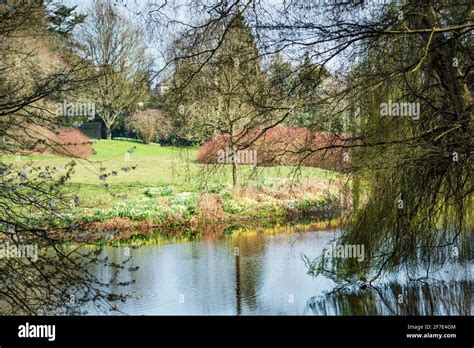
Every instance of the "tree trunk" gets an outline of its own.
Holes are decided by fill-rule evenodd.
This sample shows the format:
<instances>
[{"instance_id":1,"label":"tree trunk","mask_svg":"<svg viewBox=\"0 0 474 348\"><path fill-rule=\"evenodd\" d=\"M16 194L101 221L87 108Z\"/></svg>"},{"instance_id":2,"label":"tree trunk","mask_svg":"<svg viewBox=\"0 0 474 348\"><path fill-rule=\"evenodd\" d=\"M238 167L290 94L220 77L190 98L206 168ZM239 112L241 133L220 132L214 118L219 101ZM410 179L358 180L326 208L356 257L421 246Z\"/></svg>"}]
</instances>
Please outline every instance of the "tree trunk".
<instances>
[{"instance_id":1,"label":"tree trunk","mask_svg":"<svg viewBox=\"0 0 474 348\"><path fill-rule=\"evenodd\" d=\"M112 140L112 131L109 127L106 131L106 136L107 140Z\"/></svg>"},{"instance_id":2,"label":"tree trunk","mask_svg":"<svg viewBox=\"0 0 474 348\"><path fill-rule=\"evenodd\" d=\"M239 190L238 173L237 162L236 164L235 158L232 163L232 174L233 186L233 190L234 192L238 192Z\"/></svg>"},{"instance_id":3,"label":"tree trunk","mask_svg":"<svg viewBox=\"0 0 474 348\"><path fill-rule=\"evenodd\" d=\"M467 131L469 123L469 114L466 110L471 101L471 96L469 86L463 78L462 74L458 67L454 66L453 62L455 58L455 46L456 42L452 41L448 41L440 35L435 35L432 41L432 46L438 48L433 55L433 67L440 80L442 85L450 96L456 119L448 120L452 122L458 121L465 133ZM439 20L432 4L428 4L426 8L425 13L419 20L419 26L423 28L429 27L430 28L439 27Z\"/></svg>"}]
</instances>

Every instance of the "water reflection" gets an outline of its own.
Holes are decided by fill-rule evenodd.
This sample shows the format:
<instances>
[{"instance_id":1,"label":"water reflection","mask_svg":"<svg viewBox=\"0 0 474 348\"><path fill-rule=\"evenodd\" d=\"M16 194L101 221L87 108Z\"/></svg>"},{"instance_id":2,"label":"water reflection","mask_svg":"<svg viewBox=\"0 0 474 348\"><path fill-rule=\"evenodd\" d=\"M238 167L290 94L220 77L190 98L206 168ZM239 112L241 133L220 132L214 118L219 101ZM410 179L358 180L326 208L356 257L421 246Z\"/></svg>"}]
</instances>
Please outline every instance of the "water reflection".
<instances>
[{"instance_id":1,"label":"water reflection","mask_svg":"<svg viewBox=\"0 0 474 348\"><path fill-rule=\"evenodd\" d=\"M419 314L466 314L472 309L470 283L449 282L427 287L417 286L402 287L399 283L387 283L375 289L354 290L328 296L322 296L334 289L335 282L322 276L314 277L310 276L303 260L303 254L313 259L320 255L325 245L339 234L339 230L311 231L286 227L281 230L255 231L228 235L216 232L216 239L164 245L146 246L126 251L126 248L105 248L110 259L118 263L126 258L129 251L132 257L130 267L140 266L137 272L123 270L115 282L135 282L125 288L117 286L109 290L134 294L126 303L117 302L119 313L138 315L146 314L257 315L293 315L314 314L318 315ZM99 266L94 271L107 281L111 276L107 270ZM397 303L399 294L405 294L407 300L401 306ZM448 273L448 277L464 279L467 275ZM89 314L97 314L92 309Z\"/></svg>"},{"instance_id":2,"label":"water reflection","mask_svg":"<svg viewBox=\"0 0 474 348\"><path fill-rule=\"evenodd\" d=\"M470 280L443 282L435 284L429 284L411 283L405 286L397 282L392 282L378 287L352 290L319 297L312 297L308 302L305 313L319 315L407 315L411 316L428 315L473 315L472 283Z\"/></svg>"}]
</instances>

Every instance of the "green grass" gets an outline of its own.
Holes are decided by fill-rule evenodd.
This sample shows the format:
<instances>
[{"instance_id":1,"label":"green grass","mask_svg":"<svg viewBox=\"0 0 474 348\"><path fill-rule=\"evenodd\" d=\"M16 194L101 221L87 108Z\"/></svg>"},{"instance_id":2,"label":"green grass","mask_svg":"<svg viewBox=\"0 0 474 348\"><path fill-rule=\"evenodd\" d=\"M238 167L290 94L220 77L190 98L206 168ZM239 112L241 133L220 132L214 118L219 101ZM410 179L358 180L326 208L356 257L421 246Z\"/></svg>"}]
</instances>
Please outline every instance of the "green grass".
<instances>
[{"instance_id":1,"label":"green grass","mask_svg":"<svg viewBox=\"0 0 474 348\"><path fill-rule=\"evenodd\" d=\"M196 163L197 148L187 147L183 148L173 147L164 147L154 144L147 145L135 142L116 140L99 140L93 146L95 154L86 160L75 159L77 165L69 185L72 190L78 192L83 201L95 206L110 206L114 203L124 199L117 197L111 197L110 193L127 195L127 199L143 198L146 187L159 187L172 186L174 193L186 191L196 192L201 191L203 186L230 185L231 181L231 169L229 165L219 167L211 172L207 166ZM251 178L267 180L289 178L295 168L287 167L257 168L255 172L251 166L240 166L239 175L243 184ZM20 165L30 162L36 165L63 167L73 159L63 157L43 155L39 156L21 156ZM302 168L299 177L303 179L326 179L338 177L336 173L316 168ZM118 172L118 176L112 176L107 179L108 188L104 187L99 179L101 166L108 172L113 170ZM11 162L15 160L15 156L2 156L3 161ZM137 166L135 170L124 172L121 168ZM129 161L126 161L127 150L134 148L129 157Z\"/></svg>"}]
</instances>

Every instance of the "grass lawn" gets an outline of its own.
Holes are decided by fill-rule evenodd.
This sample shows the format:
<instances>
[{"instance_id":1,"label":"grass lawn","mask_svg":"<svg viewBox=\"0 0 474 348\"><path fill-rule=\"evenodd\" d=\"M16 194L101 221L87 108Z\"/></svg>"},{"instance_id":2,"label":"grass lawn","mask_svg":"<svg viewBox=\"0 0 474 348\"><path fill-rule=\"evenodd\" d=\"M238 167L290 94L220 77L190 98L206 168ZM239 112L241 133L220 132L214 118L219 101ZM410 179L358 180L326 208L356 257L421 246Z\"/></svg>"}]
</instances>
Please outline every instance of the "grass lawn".
<instances>
[{"instance_id":1,"label":"grass lawn","mask_svg":"<svg viewBox=\"0 0 474 348\"><path fill-rule=\"evenodd\" d=\"M70 186L79 192L82 197L108 204L114 201L108 193L125 194L130 198L136 198L142 196L146 187L155 187L172 186L176 192L189 191L194 192L201 191L205 187L222 184L231 184L231 167L228 165L216 167L203 165L196 163L197 148L191 147L164 147L153 144L145 144L119 140L99 140L93 146L95 154L86 160L76 159L77 165L73 176L70 182ZM291 178L295 168L287 167L258 168L254 171L251 166L246 165L239 168L240 181L243 185L251 179L279 179ZM40 156L22 156L18 164L22 165L28 162L43 166L52 166L63 167L73 159L64 157L42 155ZM301 179L323 179L336 178L338 174L326 170L315 168L302 168L298 176ZM108 172L114 170L118 172L118 176L110 176L107 180L109 187L105 188L99 179L101 166ZM15 160L14 156L3 156L4 161L11 162ZM125 173L121 168L135 166L134 170ZM128 154L128 150L133 148L132 152Z\"/></svg>"}]
</instances>

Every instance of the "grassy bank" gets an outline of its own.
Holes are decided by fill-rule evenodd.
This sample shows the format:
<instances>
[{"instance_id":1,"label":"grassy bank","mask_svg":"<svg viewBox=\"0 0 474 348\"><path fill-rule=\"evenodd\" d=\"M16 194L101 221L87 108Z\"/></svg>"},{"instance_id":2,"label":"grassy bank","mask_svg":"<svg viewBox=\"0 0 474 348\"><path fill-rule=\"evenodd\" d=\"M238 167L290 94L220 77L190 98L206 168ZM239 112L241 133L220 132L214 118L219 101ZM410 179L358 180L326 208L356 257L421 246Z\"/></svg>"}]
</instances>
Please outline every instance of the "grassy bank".
<instances>
[{"instance_id":1,"label":"grassy bank","mask_svg":"<svg viewBox=\"0 0 474 348\"><path fill-rule=\"evenodd\" d=\"M79 197L78 205L64 213L67 221L76 226L83 226L83 238L95 240L126 240L136 236L147 236L162 234L171 237L193 237L201 235L212 226L226 226L243 225L268 226L290 220L298 220L306 218L322 218L334 215L339 204L339 189L342 175L316 168L302 168L298 173L291 167L254 168L250 166L239 166L241 188L237 194L231 188L231 166L211 167L195 163L196 148L163 147L152 144L147 145L128 141L102 140L93 144L94 154L87 160L74 160L78 162L67 188ZM14 157L3 157L3 161L10 161L17 165L29 164L62 168L72 159L62 157L41 155L37 156L22 156L18 162Z\"/></svg>"}]
</instances>

